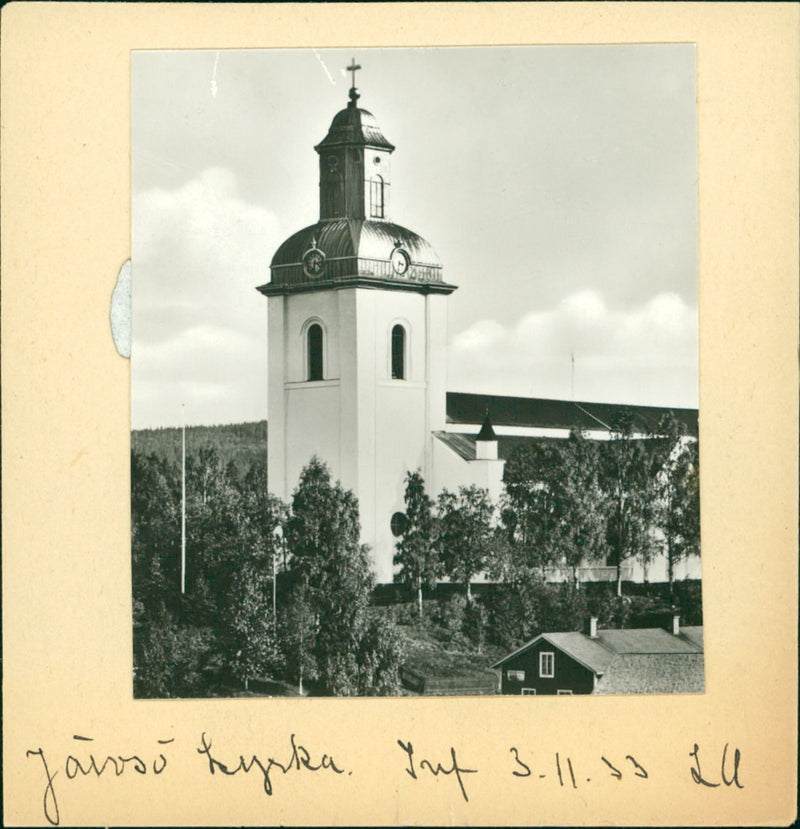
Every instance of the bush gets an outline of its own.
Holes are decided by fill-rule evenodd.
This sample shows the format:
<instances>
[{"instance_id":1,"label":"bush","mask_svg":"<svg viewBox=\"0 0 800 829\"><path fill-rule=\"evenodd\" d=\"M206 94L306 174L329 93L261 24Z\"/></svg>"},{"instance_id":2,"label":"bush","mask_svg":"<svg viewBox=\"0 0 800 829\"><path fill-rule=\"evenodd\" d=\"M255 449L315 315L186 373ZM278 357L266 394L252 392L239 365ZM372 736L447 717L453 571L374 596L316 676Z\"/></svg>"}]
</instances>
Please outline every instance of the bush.
<instances>
[{"instance_id":1,"label":"bush","mask_svg":"<svg viewBox=\"0 0 800 829\"><path fill-rule=\"evenodd\" d=\"M673 585L674 602L681 617L681 625L703 625L701 582L693 581L676 581Z\"/></svg>"},{"instance_id":2,"label":"bush","mask_svg":"<svg viewBox=\"0 0 800 829\"><path fill-rule=\"evenodd\" d=\"M195 697L205 695L211 685L219 679L222 662L218 643L211 629L179 624L176 618L169 614L165 614L148 627L136 644L134 675L134 696L141 698L176 697Z\"/></svg>"},{"instance_id":3,"label":"bush","mask_svg":"<svg viewBox=\"0 0 800 829\"><path fill-rule=\"evenodd\" d=\"M412 601L397 604L388 608L387 618L390 618L393 623L400 625L409 625L413 624L419 620L419 614L416 602Z\"/></svg>"},{"instance_id":4,"label":"bush","mask_svg":"<svg viewBox=\"0 0 800 829\"><path fill-rule=\"evenodd\" d=\"M464 645L466 642L463 631L468 600L461 594L455 594L448 600L439 601L436 611L435 619L442 627L448 642L457 645Z\"/></svg>"},{"instance_id":5,"label":"bush","mask_svg":"<svg viewBox=\"0 0 800 829\"><path fill-rule=\"evenodd\" d=\"M359 665L359 693L366 696L385 695L399 695L402 690L400 675L401 668L405 659L405 641L393 622L383 619L377 615L372 615L359 647L358 661Z\"/></svg>"},{"instance_id":6,"label":"bush","mask_svg":"<svg viewBox=\"0 0 800 829\"><path fill-rule=\"evenodd\" d=\"M538 585L535 597L537 635L542 632L578 631L582 629L589 614L585 593L581 590L577 589L571 584L560 584L556 585Z\"/></svg>"},{"instance_id":7,"label":"bush","mask_svg":"<svg viewBox=\"0 0 800 829\"><path fill-rule=\"evenodd\" d=\"M487 636L488 616L488 612L482 601L473 601L468 603L464 611L464 617L462 629L464 633L472 644L476 647L478 654L482 653L486 643Z\"/></svg>"},{"instance_id":8,"label":"bush","mask_svg":"<svg viewBox=\"0 0 800 829\"><path fill-rule=\"evenodd\" d=\"M509 650L532 638L533 630L533 608L529 591L509 584L499 584L493 586L487 593L485 599L488 616L487 638L492 642Z\"/></svg>"}]
</instances>

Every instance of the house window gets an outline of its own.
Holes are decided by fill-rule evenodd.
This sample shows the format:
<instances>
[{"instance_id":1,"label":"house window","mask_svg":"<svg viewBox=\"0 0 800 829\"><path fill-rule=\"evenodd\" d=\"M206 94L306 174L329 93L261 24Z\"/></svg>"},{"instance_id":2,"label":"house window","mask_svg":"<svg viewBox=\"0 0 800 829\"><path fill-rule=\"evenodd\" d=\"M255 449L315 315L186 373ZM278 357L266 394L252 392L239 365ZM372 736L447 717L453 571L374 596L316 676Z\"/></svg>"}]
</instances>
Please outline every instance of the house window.
<instances>
[{"instance_id":1,"label":"house window","mask_svg":"<svg viewBox=\"0 0 800 829\"><path fill-rule=\"evenodd\" d=\"M554 652L541 652L539 655L539 676L543 678L554 678Z\"/></svg>"},{"instance_id":2,"label":"house window","mask_svg":"<svg viewBox=\"0 0 800 829\"><path fill-rule=\"evenodd\" d=\"M508 680L521 682L525 680L525 672L521 670L507 670L506 676Z\"/></svg>"},{"instance_id":3,"label":"house window","mask_svg":"<svg viewBox=\"0 0 800 829\"><path fill-rule=\"evenodd\" d=\"M397 324L392 328L391 337L391 373L392 379L405 379L405 330L402 325Z\"/></svg>"},{"instance_id":4,"label":"house window","mask_svg":"<svg viewBox=\"0 0 800 829\"><path fill-rule=\"evenodd\" d=\"M323 379L323 333L322 328L319 324L315 323L309 327L307 334L308 381L319 381Z\"/></svg>"},{"instance_id":5,"label":"house window","mask_svg":"<svg viewBox=\"0 0 800 829\"><path fill-rule=\"evenodd\" d=\"M567 689L561 689L557 690L557 695L572 695L574 691Z\"/></svg>"},{"instance_id":6,"label":"house window","mask_svg":"<svg viewBox=\"0 0 800 829\"><path fill-rule=\"evenodd\" d=\"M374 218L384 218L384 180L380 175L376 175L370 181L370 216Z\"/></svg>"},{"instance_id":7,"label":"house window","mask_svg":"<svg viewBox=\"0 0 800 829\"><path fill-rule=\"evenodd\" d=\"M536 689L534 688L522 688L521 690L521 694L524 695L536 695Z\"/></svg>"}]
</instances>

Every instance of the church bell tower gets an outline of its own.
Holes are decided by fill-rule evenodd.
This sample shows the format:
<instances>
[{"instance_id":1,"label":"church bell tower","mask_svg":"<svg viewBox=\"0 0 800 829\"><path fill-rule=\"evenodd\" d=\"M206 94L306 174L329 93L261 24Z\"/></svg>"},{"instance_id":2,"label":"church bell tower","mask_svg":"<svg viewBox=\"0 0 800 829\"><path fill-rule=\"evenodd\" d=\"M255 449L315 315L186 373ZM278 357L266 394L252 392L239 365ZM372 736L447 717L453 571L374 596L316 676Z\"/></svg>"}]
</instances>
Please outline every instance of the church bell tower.
<instances>
[{"instance_id":1,"label":"church bell tower","mask_svg":"<svg viewBox=\"0 0 800 829\"><path fill-rule=\"evenodd\" d=\"M268 476L270 492L289 501L303 468L315 454L329 466L333 476L358 497L363 542L369 545L377 582L392 582L394 546L392 515L403 510L404 479L408 470L421 469L427 481L432 477L432 432L445 428L446 366L446 297L457 287L443 281L441 263L427 240L390 219L391 157L395 147L384 137L372 113L359 107L354 73L361 67L351 62L352 81L347 107L336 114L325 137L315 147L319 160L319 220L289 237L277 250L271 264L271 281L257 289L268 298L269 395L268 412Z\"/></svg>"}]
</instances>

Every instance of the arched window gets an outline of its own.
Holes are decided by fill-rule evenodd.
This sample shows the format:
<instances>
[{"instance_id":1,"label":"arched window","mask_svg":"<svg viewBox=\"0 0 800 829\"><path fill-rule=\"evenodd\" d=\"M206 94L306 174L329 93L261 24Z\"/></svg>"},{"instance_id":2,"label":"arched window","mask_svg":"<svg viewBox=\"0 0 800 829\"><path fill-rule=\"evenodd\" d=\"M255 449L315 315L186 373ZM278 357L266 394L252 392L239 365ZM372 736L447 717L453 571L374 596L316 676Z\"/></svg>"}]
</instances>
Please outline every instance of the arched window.
<instances>
[{"instance_id":1,"label":"arched window","mask_svg":"<svg viewBox=\"0 0 800 829\"><path fill-rule=\"evenodd\" d=\"M405 379L405 330L402 325L397 324L392 328L391 337L391 373L392 379Z\"/></svg>"},{"instance_id":2,"label":"arched window","mask_svg":"<svg viewBox=\"0 0 800 829\"><path fill-rule=\"evenodd\" d=\"M341 211L341 200L340 196L341 184L340 176L335 170L331 170L327 176L325 194L325 218L335 218Z\"/></svg>"},{"instance_id":3,"label":"arched window","mask_svg":"<svg viewBox=\"0 0 800 829\"><path fill-rule=\"evenodd\" d=\"M323 379L323 333L322 328L319 324L315 323L308 328L307 337L308 381L318 381Z\"/></svg>"},{"instance_id":4,"label":"arched window","mask_svg":"<svg viewBox=\"0 0 800 829\"><path fill-rule=\"evenodd\" d=\"M376 218L384 218L384 180L380 175L376 175L370 181L370 216Z\"/></svg>"}]
</instances>

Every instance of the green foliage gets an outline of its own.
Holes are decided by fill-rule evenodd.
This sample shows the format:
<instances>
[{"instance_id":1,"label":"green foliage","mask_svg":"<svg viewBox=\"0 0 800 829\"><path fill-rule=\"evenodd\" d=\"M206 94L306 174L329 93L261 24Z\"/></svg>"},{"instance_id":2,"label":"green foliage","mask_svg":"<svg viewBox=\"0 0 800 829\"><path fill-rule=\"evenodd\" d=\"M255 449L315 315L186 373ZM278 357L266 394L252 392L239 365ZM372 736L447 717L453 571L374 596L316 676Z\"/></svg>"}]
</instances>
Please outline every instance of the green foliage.
<instances>
[{"instance_id":1,"label":"green foliage","mask_svg":"<svg viewBox=\"0 0 800 829\"><path fill-rule=\"evenodd\" d=\"M665 451L666 459L658 481L658 498L654 519L655 526L663 535L668 564L668 577L671 585L673 581L675 564L690 555L700 553L699 457L698 442L685 440L685 430L673 415L668 415L659 426L659 434L664 435L667 442Z\"/></svg>"},{"instance_id":2,"label":"green foliage","mask_svg":"<svg viewBox=\"0 0 800 829\"><path fill-rule=\"evenodd\" d=\"M187 457L186 542L187 574L185 596L180 596L180 469L163 458L132 455L132 527L135 682L136 696L201 696L226 677L275 677L281 674L298 683L318 681L323 692L339 695L398 693L402 641L395 628L367 616L373 583L366 548L360 544L357 503L352 493L331 482L328 470L316 459L303 471L288 519L286 506L267 493L266 463L257 461L242 475L234 463L224 461L214 448L203 448ZM273 577L286 550L295 587L283 596L276 620L273 614Z\"/></svg>"},{"instance_id":3,"label":"green foliage","mask_svg":"<svg viewBox=\"0 0 800 829\"><path fill-rule=\"evenodd\" d=\"M536 573L542 574L545 568L555 563L558 555L558 530L561 519L558 497L559 479L563 462L563 453L560 441L537 443L514 452L505 465L504 472L505 491L501 509L501 517L508 534L506 569L509 581L525 579Z\"/></svg>"},{"instance_id":4,"label":"green foliage","mask_svg":"<svg viewBox=\"0 0 800 829\"><path fill-rule=\"evenodd\" d=\"M674 600L677 611L680 615L681 625L703 625L701 582L697 581L677 581L672 584Z\"/></svg>"},{"instance_id":5,"label":"green foliage","mask_svg":"<svg viewBox=\"0 0 800 829\"><path fill-rule=\"evenodd\" d=\"M277 634L271 599L272 575L259 562L247 561L237 571L233 579L232 594L237 600L231 603L232 653L232 667L235 675L243 681L251 677L276 676L282 668L284 660Z\"/></svg>"},{"instance_id":6,"label":"green foliage","mask_svg":"<svg viewBox=\"0 0 800 829\"><path fill-rule=\"evenodd\" d=\"M485 598L488 615L488 626L487 635L489 640L508 648L516 647L542 632L581 630L588 616L587 600L584 591L576 590L572 584L549 584L532 579L513 585L505 584L495 585Z\"/></svg>"},{"instance_id":7,"label":"green foliage","mask_svg":"<svg viewBox=\"0 0 800 829\"><path fill-rule=\"evenodd\" d=\"M577 582L577 569L584 561L598 558L604 551L604 516L599 479L599 456L597 444L584 438L580 432L573 430L568 440L542 442L515 452L508 461L504 473L505 488L501 511L501 519L506 530L506 545L500 552L500 569L506 579L513 582L544 574L546 567L561 565L571 569Z\"/></svg>"},{"instance_id":8,"label":"green foliage","mask_svg":"<svg viewBox=\"0 0 800 829\"><path fill-rule=\"evenodd\" d=\"M375 614L370 618L359 645L358 659L358 683L359 693L366 696L383 695L399 695L402 690L400 673L405 657L405 642L395 624L382 616Z\"/></svg>"},{"instance_id":9,"label":"green foliage","mask_svg":"<svg viewBox=\"0 0 800 829\"><path fill-rule=\"evenodd\" d=\"M490 641L500 646L505 650L510 650L532 638L533 624L532 611L527 600L528 596L524 584L499 583L493 586L486 598L488 614L488 637Z\"/></svg>"},{"instance_id":10,"label":"green foliage","mask_svg":"<svg viewBox=\"0 0 800 829\"><path fill-rule=\"evenodd\" d=\"M186 431L187 454L194 455L201 449L214 449L224 465L234 461L239 476L243 476L253 463L267 463L267 421L214 426L187 426ZM181 427L133 430L131 434L132 451L143 456L154 455L172 466L180 467L181 457Z\"/></svg>"},{"instance_id":11,"label":"green foliage","mask_svg":"<svg viewBox=\"0 0 800 829\"><path fill-rule=\"evenodd\" d=\"M486 606L482 601L478 600L467 604L464 611L464 616L462 628L464 634L476 649L478 654L483 653L487 641L488 629L488 619L489 615Z\"/></svg>"},{"instance_id":12,"label":"green foliage","mask_svg":"<svg viewBox=\"0 0 800 829\"><path fill-rule=\"evenodd\" d=\"M278 621L279 635L286 678L292 682L299 684L301 693L303 692L303 682L317 679L319 672L315 649L315 643L318 630L318 619L311 601L307 585L302 584L293 591L285 605L281 609Z\"/></svg>"},{"instance_id":13,"label":"green foliage","mask_svg":"<svg viewBox=\"0 0 800 829\"><path fill-rule=\"evenodd\" d=\"M266 492L265 465L255 466L242 479L233 463L223 464L214 449L203 449L187 457L187 492L186 595L180 594L180 467L160 457L132 454L131 473L134 646L137 696L189 696L208 692L209 685L227 671L241 677L264 674L280 664L271 622L271 586L275 528L282 520L283 506Z\"/></svg>"},{"instance_id":14,"label":"green foliage","mask_svg":"<svg viewBox=\"0 0 800 829\"><path fill-rule=\"evenodd\" d=\"M398 604L385 608L385 612L394 624L403 625L407 625L411 624L418 619L420 615L415 603L408 602Z\"/></svg>"},{"instance_id":15,"label":"green foliage","mask_svg":"<svg viewBox=\"0 0 800 829\"><path fill-rule=\"evenodd\" d=\"M134 602L134 622L139 623L163 613L167 607L177 608L177 594L180 583L180 481L175 469L155 456L144 457L134 453L131 457L131 477L132 575Z\"/></svg>"},{"instance_id":16,"label":"green foliage","mask_svg":"<svg viewBox=\"0 0 800 829\"><path fill-rule=\"evenodd\" d=\"M433 511L433 503L425 491L424 481L419 471L407 473L405 495L405 525L401 536L396 545L396 552L394 562L399 568L396 579L417 592L419 613L422 614L422 591L424 587L430 588L434 586L441 571L440 563L435 545L435 527Z\"/></svg>"},{"instance_id":17,"label":"green foliage","mask_svg":"<svg viewBox=\"0 0 800 829\"><path fill-rule=\"evenodd\" d=\"M492 522L494 510L486 489L473 485L460 487L457 494L444 490L440 493L437 503L438 536L437 543L445 573L456 583L464 584L469 598L471 580L486 567L488 553L492 537Z\"/></svg>"},{"instance_id":18,"label":"green foliage","mask_svg":"<svg viewBox=\"0 0 800 829\"><path fill-rule=\"evenodd\" d=\"M367 550L359 541L360 531L357 502L351 491L344 490L339 483L332 483L327 467L315 457L303 470L294 496L286 530L287 543L291 553L291 567L307 591L307 600L317 618L316 638L313 650L322 687L332 695L353 695L359 692L357 654L367 626L367 613L373 582Z\"/></svg>"},{"instance_id":19,"label":"green foliage","mask_svg":"<svg viewBox=\"0 0 800 829\"><path fill-rule=\"evenodd\" d=\"M598 505L602 503L602 494L599 481L600 467L599 444L585 439L580 431L573 430L563 447L562 465L557 486L560 519L557 537L560 555L565 565L572 569L577 584L577 569L584 561L598 559L604 552L605 515Z\"/></svg>"},{"instance_id":20,"label":"green foliage","mask_svg":"<svg viewBox=\"0 0 800 829\"><path fill-rule=\"evenodd\" d=\"M221 665L221 659L213 631L209 628L181 624L173 614L165 613L142 629L134 644L134 693L136 697L153 698L198 696L207 690L210 684L218 678Z\"/></svg>"},{"instance_id":21,"label":"green foliage","mask_svg":"<svg viewBox=\"0 0 800 829\"><path fill-rule=\"evenodd\" d=\"M545 631L576 631L581 630L588 616L588 611L585 593L575 589L572 584L554 584L544 586L537 591L534 607L535 626L537 633Z\"/></svg>"},{"instance_id":22,"label":"green foliage","mask_svg":"<svg viewBox=\"0 0 800 829\"><path fill-rule=\"evenodd\" d=\"M466 608L469 603L464 595L456 594L445 600L440 600L437 605L436 620L441 626L445 634L445 641L449 644L463 646L465 642L463 635Z\"/></svg>"},{"instance_id":23,"label":"green foliage","mask_svg":"<svg viewBox=\"0 0 800 829\"><path fill-rule=\"evenodd\" d=\"M606 539L609 563L617 568L617 593L621 594L622 566L630 558L637 558L643 563L650 561L658 549L653 527L656 514L659 475L664 465L669 448L664 440L646 440L635 435L630 413L624 411L614 425L614 438L604 447L600 472L600 484L604 495L606 515Z\"/></svg>"}]
</instances>

